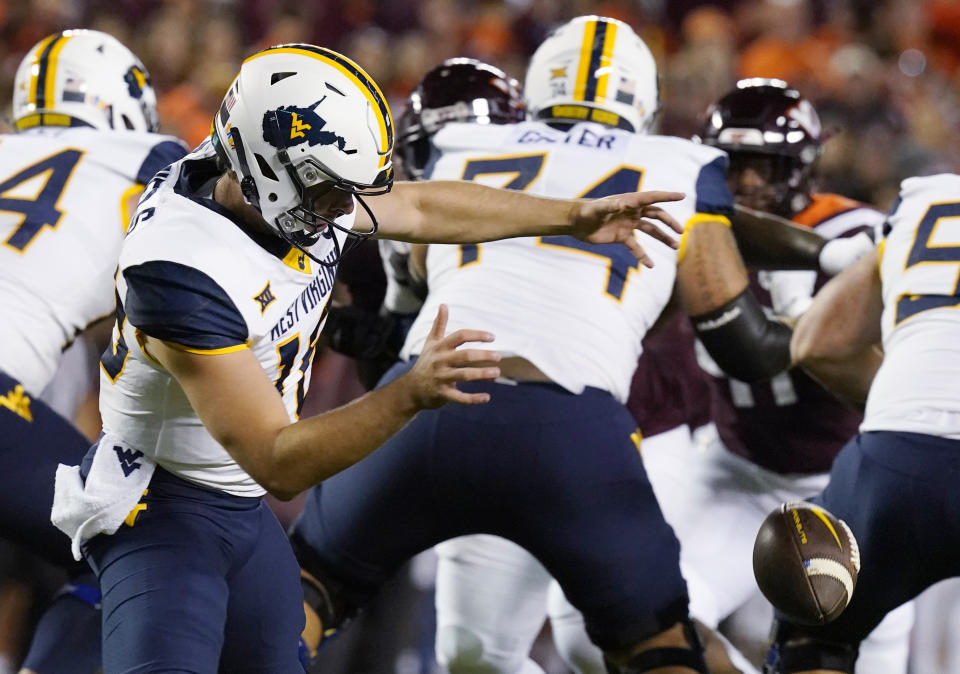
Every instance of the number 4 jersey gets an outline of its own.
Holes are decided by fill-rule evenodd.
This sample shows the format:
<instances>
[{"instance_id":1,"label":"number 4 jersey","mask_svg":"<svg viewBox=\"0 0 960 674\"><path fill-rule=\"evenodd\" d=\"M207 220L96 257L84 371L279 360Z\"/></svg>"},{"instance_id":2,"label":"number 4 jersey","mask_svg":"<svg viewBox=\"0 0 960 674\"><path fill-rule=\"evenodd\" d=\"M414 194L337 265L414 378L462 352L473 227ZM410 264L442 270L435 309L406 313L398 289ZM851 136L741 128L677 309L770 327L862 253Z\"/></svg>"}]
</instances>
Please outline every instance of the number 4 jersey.
<instances>
[{"instance_id":1,"label":"number 4 jersey","mask_svg":"<svg viewBox=\"0 0 960 674\"><path fill-rule=\"evenodd\" d=\"M117 281L118 307L114 341L102 357L100 408L104 429L167 470L194 483L241 496L261 496L265 491L239 466L205 428L176 380L144 350L144 334L191 353L212 355L250 348L279 392L292 422L297 417L309 384L311 363L333 285L335 269L317 264L273 235L250 232L211 197L214 184L221 175L208 142L186 158L159 174L147 186L121 251ZM330 262L336 258L332 240L322 236L310 254ZM346 228L352 225L353 213L337 220ZM347 234L336 232L342 249Z\"/></svg>"},{"instance_id":2,"label":"number 4 jersey","mask_svg":"<svg viewBox=\"0 0 960 674\"><path fill-rule=\"evenodd\" d=\"M427 256L429 296L408 336L402 356L419 354L440 303L450 306L449 330L472 328L488 330L497 337L492 346L506 356L524 357L562 387L579 394L587 385L607 391L625 402L644 336L670 298L676 274L676 251L640 233L638 238L656 265L653 269L642 267L625 246L618 244L590 245L568 236L518 238L472 246L430 245ZM639 135L584 122L562 130L537 121L513 125L447 124L433 139L439 154L426 173L430 178L470 180L553 198L592 198L643 190L668 190L685 192L685 200L662 205L682 224L701 218L725 221L733 206L725 181L726 156L715 149L678 138Z\"/></svg>"},{"instance_id":3,"label":"number 4 jersey","mask_svg":"<svg viewBox=\"0 0 960 674\"><path fill-rule=\"evenodd\" d=\"M114 312L114 274L119 250L131 214L126 211L126 204L160 168L183 157L187 149L175 138L148 133L103 131L82 127L43 127L0 137L0 342L0 369L18 380L30 391L39 394L54 375L63 348L86 326Z\"/></svg>"},{"instance_id":4,"label":"number 4 jersey","mask_svg":"<svg viewBox=\"0 0 960 674\"><path fill-rule=\"evenodd\" d=\"M950 173L920 178L909 178L902 183L900 197L884 227L886 235L879 246L883 302L882 326L884 361L874 380L868 397L862 431L880 430L914 432L960 440L960 259L960 176Z\"/></svg>"}]
</instances>

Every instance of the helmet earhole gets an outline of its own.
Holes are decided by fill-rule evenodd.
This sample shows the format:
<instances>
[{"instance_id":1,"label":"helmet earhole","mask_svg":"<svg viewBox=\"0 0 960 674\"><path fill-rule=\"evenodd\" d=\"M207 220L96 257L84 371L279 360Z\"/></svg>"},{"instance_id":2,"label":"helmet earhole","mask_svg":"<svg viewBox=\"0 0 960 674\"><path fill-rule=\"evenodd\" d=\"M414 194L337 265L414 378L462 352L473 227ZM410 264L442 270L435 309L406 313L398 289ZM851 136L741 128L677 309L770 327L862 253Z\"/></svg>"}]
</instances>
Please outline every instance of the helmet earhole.
<instances>
[{"instance_id":1,"label":"helmet earhole","mask_svg":"<svg viewBox=\"0 0 960 674\"><path fill-rule=\"evenodd\" d=\"M277 201L278 197L277 194L273 193L269 193L268 198L269 201L273 202Z\"/></svg>"}]
</instances>

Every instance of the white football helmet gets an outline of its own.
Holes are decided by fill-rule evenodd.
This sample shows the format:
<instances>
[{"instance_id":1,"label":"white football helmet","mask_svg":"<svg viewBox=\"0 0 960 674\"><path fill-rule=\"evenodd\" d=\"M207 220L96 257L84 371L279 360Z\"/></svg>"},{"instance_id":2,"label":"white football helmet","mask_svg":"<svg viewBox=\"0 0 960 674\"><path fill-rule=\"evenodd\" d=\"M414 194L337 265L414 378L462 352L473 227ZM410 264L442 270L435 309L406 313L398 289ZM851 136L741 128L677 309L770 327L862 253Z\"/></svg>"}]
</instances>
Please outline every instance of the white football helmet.
<instances>
[{"instance_id":1,"label":"white football helmet","mask_svg":"<svg viewBox=\"0 0 960 674\"><path fill-rule=\"evenodd\" d=\"M158 127L157 102L148 73L139 59L113 36L94 30L76 29L54 34L42 40L30 50L21 62L15 76L13 99L14 127L19 130L40 126L91 126L98 129L156 131Z\"/></svg>"},{"instance_id":2,"label":"white football helmet","mask_svg":"<svg viewBox=\"0 0 960 674\"><path fill-rule=\"evenodd\" d=\"M392 187L393 173L391 157L394 135L393 122L385 98L373 80L356 64L337 52L305 43L274 46L247 58L229 89L214 120L212 144L238 176L245 200L259 210L264 219L289 243L304 251L317 241L325 225L360 238L376 233L376 220L360 196L386 193ZM355 232L312 210L306 190L321 183L350 193L368 213L375 225L370 232ZM338 261L340 252L336 237L332 237ZM329 266L337 263L320 260L311 255L311 259Z\"/></svg>"},{"instance_id":3,"label":"white football helmet","mask_svg":"<svg viewBox=\"0 0 960 674\"><path fill-rule=\"evenodd\" d=\"M660 107L657 68L653 56L641 38L625 23L611 18L596 16L580 16L554 30L537 49L531 59L526 75L524 91L528 112L532 118L543 120L576 121L593 121L639 133L650 131Z\"/></svg>"}]
</instances>

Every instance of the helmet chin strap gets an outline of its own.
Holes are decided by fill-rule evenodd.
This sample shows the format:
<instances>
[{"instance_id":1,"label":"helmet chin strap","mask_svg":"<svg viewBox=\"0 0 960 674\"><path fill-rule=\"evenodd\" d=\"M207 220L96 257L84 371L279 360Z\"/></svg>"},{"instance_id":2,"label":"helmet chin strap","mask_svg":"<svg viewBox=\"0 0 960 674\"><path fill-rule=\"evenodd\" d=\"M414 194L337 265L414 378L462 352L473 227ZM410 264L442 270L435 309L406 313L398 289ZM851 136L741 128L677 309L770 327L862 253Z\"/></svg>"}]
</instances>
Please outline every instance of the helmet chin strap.
<instances>
[{"instance_id":1,"label":"helmet chin strap","mask_svg":"<svg viewBox=\"0 0 960 674\"><path fill-rule=\"evenodd\" d=\"M342 257L352 246L352 242L357 239L364 239L376 233L378 229L378 224L371 210L359 195L352 194L369 216L373 225L369 232L359 233L338 224L333 220L304 206L307 198L306 190L281 140L279 119L276 111L269 111L265 119L264 132L272 137L271 143L277 150L277 157L298 192L300 205L283 213L275 219L273 225L282 239L321 266L330 268L338 265ZM234 138L236 151L242 172L241 189L248 185L250 196L244 190L244 197L262 213L255 183L250 173L243 146L244 145L235 126L232 131ZM320 236L327 236L333 240L334 252L334 259L330 261L323 260L310 253L309 249L319 240ZM316 220L326 225L325 231L318 234L310 235L303 230L291 231L298 222L307 225L313 225ZM333 230L338 230L348 236L346 245L342 248ZM286 226L282 223L286 219Z\"/></svg>"},{"instance_id":2,"label":"helmet chin strap","mask_svg":"<svg viewBox=\"0 0 960 674\"><path fill-rule=\"evenodd\" d=\"M359 203L369 217L372 223L372 228L366 232L356 232L337 223L333 220L317 213L309 211L310 216L326 224L324 231L312 236L296 232L290 232L280 224L280 218L287 217L295 221L305 222L290 210L277 218L276 227L282 239L318 264L328 268L336 267L347 252L360 242L377 233L378 229L378 223L371 209L359 195L354 195L355 200ZM334 248L334 259L330 261L321 259L312 254L309 249L318 241L320 237L326 237L332 239ZM345 245L341 248L339 240L333 230L337 230L347 235Z\"/></svg>"}]
</instances>

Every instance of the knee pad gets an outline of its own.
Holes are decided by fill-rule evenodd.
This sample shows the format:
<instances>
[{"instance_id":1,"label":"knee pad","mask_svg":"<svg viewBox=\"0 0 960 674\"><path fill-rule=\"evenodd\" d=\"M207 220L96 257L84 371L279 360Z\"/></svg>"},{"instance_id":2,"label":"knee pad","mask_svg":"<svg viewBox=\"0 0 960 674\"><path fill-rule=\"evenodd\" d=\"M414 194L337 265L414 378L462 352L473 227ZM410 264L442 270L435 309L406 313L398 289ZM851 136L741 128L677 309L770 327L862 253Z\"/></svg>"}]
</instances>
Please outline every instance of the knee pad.
<instances>
[{"instance_id":1,"label":"knee pad","mask_svg":"<svg viewBox=\"0 0 960 674\"><path fill-rule=\"evenodd\" d=\"M692 620L688 618L682 621L684 634L689 645L689 648L673 647L663 647L647 649L633 656L626 664L618 665L606 658L605 661L610 674L640 674L664 667L686 667L700 674L709 674L704 656L704 649L703 644Z\"/></svg>"},{"instance_id":2,"label":"knee pad","mask_svg":"<svg viewBox=\"0 0 960 674\"><path fill-rule=\"evenodd\" d=\"M832 670L852 674L858 654L858 647L852 644L825 639L810 635L798 627L778 621L775 625L773 641L763 668L764 674L787 674L812 670Z\"/></svg>"}]
</instances>

